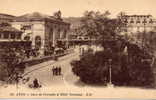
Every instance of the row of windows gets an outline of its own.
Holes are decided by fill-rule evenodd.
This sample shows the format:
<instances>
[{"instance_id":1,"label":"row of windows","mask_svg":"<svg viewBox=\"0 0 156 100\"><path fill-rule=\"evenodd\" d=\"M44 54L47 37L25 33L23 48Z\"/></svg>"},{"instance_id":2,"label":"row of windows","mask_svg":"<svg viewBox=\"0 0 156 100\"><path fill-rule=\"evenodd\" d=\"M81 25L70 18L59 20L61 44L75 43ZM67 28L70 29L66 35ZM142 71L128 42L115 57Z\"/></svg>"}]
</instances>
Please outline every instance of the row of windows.
<instances>
[{"instance_id":1,"label":"row of windows","mask_svg":"<svg viewBox=\"0 0 156 100\"><path fill-rule=\"evenodd\" d=\"M21 34L15 34L14 33L10 34L6 33L2 34L1 32L0 37L0 39L21 39Z\"/></svg>"},{"instance_id":2,"label":"row of windows","mask_svg":"<svg viewBox=\"0 0 156 100\"><path fill-rule=\"evenodd\" d=\"M129 21L123 21L126 23L151 23L152 25L153 21L136 21L130 20L132 21L127 22Z\"/></svg>"},{"instance_id":3,"label":"row of windows","mask_svg":"<svg viewBox=\"0 0 156 100\"><path fill-rule=\"evenodd\" d=\"M130 16L126 15L123 17L130 18L149 18L153 16L150 15L136 15Z\"/></svg>"},{"instance_id":4,"label":"row of windows","mask_svg":"<svg viewBox=\"0 0 156 100\"><path fill-rule=\"evenodd\" d=\"M135 28L127 28L122 30L125 32L132 31L136 31L140 32L145 31L151 31L156 29L156 27L150 28L143 28L137 27Z\"/></svg>"}]
</instances>

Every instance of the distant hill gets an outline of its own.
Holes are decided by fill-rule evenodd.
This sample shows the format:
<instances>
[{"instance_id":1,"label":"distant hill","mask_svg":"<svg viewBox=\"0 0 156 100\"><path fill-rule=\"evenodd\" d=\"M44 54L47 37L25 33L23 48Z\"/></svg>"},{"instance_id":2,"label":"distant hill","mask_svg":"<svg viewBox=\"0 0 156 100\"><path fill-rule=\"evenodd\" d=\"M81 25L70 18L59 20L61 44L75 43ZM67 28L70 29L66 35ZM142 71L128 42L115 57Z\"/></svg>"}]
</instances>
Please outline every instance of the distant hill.
<instances>
[{"instance_id":1,"label":"distant hill","mask_svg":"<svg viewBox=\"0 0 156 100\"><path fill-rule=\"evenodd\" d=\"M63 18L64 21L67 22L71 24L71 29L74 29L80 26L80 23L81 17L70 17L66 18Z\"/></svg>"}]
</instances>

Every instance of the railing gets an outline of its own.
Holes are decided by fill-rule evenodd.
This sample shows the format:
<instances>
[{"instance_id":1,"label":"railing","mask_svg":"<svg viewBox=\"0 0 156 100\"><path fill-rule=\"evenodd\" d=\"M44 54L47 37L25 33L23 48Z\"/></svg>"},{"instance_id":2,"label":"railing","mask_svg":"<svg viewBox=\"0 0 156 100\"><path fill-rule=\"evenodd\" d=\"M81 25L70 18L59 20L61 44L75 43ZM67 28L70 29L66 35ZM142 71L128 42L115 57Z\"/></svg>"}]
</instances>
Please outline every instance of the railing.
<instances>
[{"instance_id":1,"label":"railing","mask_svg":"<svg viewBox=\"0 0 156 100\"><path fill-rule=\"evenodd\" d=\"M46 56L38 58L35 58L23 61L22 64L25 64L26 66L30 66L38 64L46 61L54 59L52 60L56 60L56 58L67 55L68 54L72 53L75 51L72 49L68 49L70 50L67 50L63 53L55 54L51 56Z\"/></svg>"}]
</instances>

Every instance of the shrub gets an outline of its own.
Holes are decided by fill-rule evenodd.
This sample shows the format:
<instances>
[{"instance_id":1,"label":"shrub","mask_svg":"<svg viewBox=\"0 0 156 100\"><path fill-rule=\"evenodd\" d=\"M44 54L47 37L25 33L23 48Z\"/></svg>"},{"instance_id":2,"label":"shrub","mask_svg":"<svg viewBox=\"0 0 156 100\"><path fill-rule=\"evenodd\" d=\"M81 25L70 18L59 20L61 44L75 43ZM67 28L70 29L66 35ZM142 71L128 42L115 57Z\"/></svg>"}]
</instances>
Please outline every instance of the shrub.
<instances>
[{"instance_id":1,"label":"shrub","mask_svg":"<svg viewBox=\"0 0 156 100\"><path fill-rule=\"evenodd\" d=\"M154 77L153 73L152 68L148 62L142 62L142 56L140 56L136 54L135 53L135 57L133 53L133 57L132 61L130 61L130 57L121 53L111 52L107 50L103 51L97 52L95 54L90 52L89 53L85 53L80 59L80 60L73 61L71 64L73 66L72 69L73 73L80 77L80 80L88 84L107 84L109 81L109 65L108 59L112 59L111 65L112 69L112 82L114 85L121 86L149 86L153 84L154 82ZM135 51L137 50L132 49Z\"/></svg>"}]
</instances>

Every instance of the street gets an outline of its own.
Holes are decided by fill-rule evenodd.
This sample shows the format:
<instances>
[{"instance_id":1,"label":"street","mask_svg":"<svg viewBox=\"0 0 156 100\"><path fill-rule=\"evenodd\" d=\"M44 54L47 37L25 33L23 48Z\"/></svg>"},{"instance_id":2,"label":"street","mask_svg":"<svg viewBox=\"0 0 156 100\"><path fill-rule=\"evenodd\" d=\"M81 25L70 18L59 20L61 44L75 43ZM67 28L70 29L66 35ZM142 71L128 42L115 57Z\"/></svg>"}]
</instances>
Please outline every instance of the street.
<instances>
[{"instance_id":1,"label":"street","mask_svg":"<svg viewBox=\"0 0 156 100\"><path fill-rule=\"evenodd\" d=\"M28 83L26 85L32 84L34 79L37 78L39 82L42 86L43 87L49 86L64 85L72 84L78 80L78 79L79 78L74 75L73 74L71 70L72 70L71 67L70 62L75 59L78 59L78 53L74 53L67 55L60 58L59 59L58 61L54 61L52 60L36 65L28 67L25 70L25 74L24 72L25 78L29 77L30 79ZM61 67L62 71L61 72L62 75L58 76L54 75L53 74L52 70L53 66L56 67ZM22 83L23 82L19 83L22 84Z\"/></svg>"},{"instance_id":2,"label":"street","mask_svg":"<svg viewBox=\"0 0 156 100\"><path fill-rule=\"evenodd\" d=\"M76 52L62 57L60 57L58 61L53 61L53 60L41 63L41 64L36 65L29 67L28 66L25 70L25 78L30 77L30 81L25 84L23 84L21 80L17 87L17 85L10 85L6 87L2 87L0 88L4 91L0 91L0 95L3 96L4 94L6 95L10 95L10 93L16 93L19 95L23 93L25 94L32 95L34 96L32 97L37 97L37 94L41 93L42 94L54 94L58 93L63 94L67 94L70 98L69 94L71 93L82 94L82 95L87 97L86 94L88 93L92 95L90 96L95 96L99 97L101 96L106 98L109 97L109 98L122 97L124 98L128 96L130 98L136 97L136 96L141 98L142 97L142 93L146 92L148 90L137 88L120 87L116 87L96 86L91 86L80 82L78 77L73 74L71 70L71 67L70 62L75 59L79 59L79 53ZM62 75L60 76L53 76L52 71L53 66L61 66L62 70ZM37 78L42 87L38 89L34 89L28 88L28 85L33 83L33 81L36 77ZM145 95L154 94L155 94L155 91L150 89L149 88L149 93ZM56 96L57 98L66 97L68 96ZM76 96L74 97L79 97L77 96ZM16 92L15 91L16 88Z\"/></svg>"}]
</instances>

